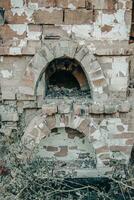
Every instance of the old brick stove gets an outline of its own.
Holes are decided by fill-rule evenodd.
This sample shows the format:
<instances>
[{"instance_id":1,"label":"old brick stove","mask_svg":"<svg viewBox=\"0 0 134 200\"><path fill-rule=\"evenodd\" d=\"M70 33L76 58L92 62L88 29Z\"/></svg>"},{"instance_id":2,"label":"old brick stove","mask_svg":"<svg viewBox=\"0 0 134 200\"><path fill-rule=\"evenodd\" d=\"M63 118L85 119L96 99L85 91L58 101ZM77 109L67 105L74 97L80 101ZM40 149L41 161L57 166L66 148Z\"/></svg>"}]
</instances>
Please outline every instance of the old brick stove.
<instances>
[{"instance_id":1,"label":"old brick stove","mask_svg":"<svg viewBox=\"0 0 134 200\"><path fill-rule=\"evenodd\" d=\"M8 136L12 135L16 129L22 132L22 141L27 153L36 149L36 154L50 161L54 160L56 164L55 173L67 175L75 177L86 177L111 176L113 172L113 167L111 161L116 160L128 164L134 140L134 135L133 88L129 89L130 75L133 80L133 44L129 44L129 39L131 27L132 4L132 0L102 0L101 3L97 0L62 0L52 1L42 0L6 0L8 1L1 0L0 5L5 11L4 16L0 18L0 40L1 44L0 49L0 75L1 97L0 113L1 119L1 132Z\"/></svg>"}]
</instances>

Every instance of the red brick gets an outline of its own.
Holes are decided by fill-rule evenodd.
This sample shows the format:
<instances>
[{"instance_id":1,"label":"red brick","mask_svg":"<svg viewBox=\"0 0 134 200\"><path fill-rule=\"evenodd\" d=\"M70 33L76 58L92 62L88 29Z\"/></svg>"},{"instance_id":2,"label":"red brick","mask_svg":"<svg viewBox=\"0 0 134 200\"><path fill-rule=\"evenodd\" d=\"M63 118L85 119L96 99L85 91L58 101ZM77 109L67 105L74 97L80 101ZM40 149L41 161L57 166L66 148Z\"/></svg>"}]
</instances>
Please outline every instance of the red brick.
<instances>
[{"instance_id":1,"label":"red brick","mask_svg":"<svg viewBox=\"0 0 134 200\"><path fill-rule=\"evenodd\" d=\"M40 25L29 24L28 27L29 32L42 32L42 26Z\"/></svg>"},{"instance_id":2,"label":"red brick","mask_svg":"<svg viewBox=\"0 0 134 200\"><path fill-rule=\"evenodd\" d=\"M49 105L45 104L47 105L43 105L42 109L42 113L46 115L50 116L56 113L57 113L57 105L56 104L52 104L51 106L51 104Z\"/></svg>"},{"instance_id":3,"label":"red brick","mask_svg":"<svg viewBox=\"0 0 134 200\"><path fill-rule=\"evenodd\" d=\"M116 152L117 151L127 153L131 152L130 151L130 147L128 146L110 146L110 151Z\"/></svg>"},{"instance_id":4,"label":"red brick","mask_svg":"<svg viewBox=\"0 0 134 200\"><path fill-rule=\"evenodd\" d=\"M51 11L49 9L47 10L40 10L34 11L33 15L29 18L26 14L24 9L24 11L21 15L17 13L19 13L20 12L21 14L21 10L20 9L16 9L16 13L14 14L11 10L7 10L5 13L5 19L6 23L11 24L27 24L25 23L30 24L62 24L63 20L63 12L64 11L55 9ZM28 13L28 10L27 11ZM30 13L30 10L29 11Z\"/></svg>"},{"instance_id":5,"label":"red brick","mask_svg":"<svg viewBox=\"0 0 134 200\"><path fill-rule=\"evenodd\" d=\"M82 24L89 24L93 22L93 18L94 18L92 9L91 11L83 9L78 9L80 10L66 10L65 13L65 24L79 24L77 25Z\"/></svg>"},{"instance_id":6,"label":"red brick","mask_svg":"<svg viewBox=\"0 0 134 200\"><path fill-rule=\"evenodd\" d=\"M116 8L116 6L117 0L105 0L105 3L107 7L107 9L111 10Z\"/></svg>"},{"instance_id":7,"label":"red brick","mask_svg":"<svg viewBox=\"0 0 134 200\"><path fill-rule=\"evenodd\" d=\"M35 23L36 24L62 24L63 20L63 11L61 10L54 10L51 12L44 10L46 11L37 10L39 11L36 11L33 15L33 20Z\"/></svg>"},{"instance_id":8,"label":"red brick","mask_svg":"<svg viewBox=\"0 0 134 200\"><path fill-rule=\"evenodd\" d=\"M89 85L88 84L86 77L82 71L81 72L77 70L74 70L72 74L73 74L76 79L77 79L79 83L81 88Z\"/></svg>"},{"instance_id":9,"label":"red brick","mask_svg":"<svg viewBox=\"0 0 134 200\"><path fill-rule=\"evenodd\" d=\"M26 24L24 23L28 22L27 17L25 13L21 13L23 14L21 15L16 14L18 13L14 14L13 13L11 10L7 10L6 12L5 10L5 19L6 23L11 24Z\"/></svg>"},{"instance_id":10,"label":"red brick","mask_svg":"<svg viewBox=\"0 0 134 200\"><path fill-rule=\"evenodd\" d=\"M6 47L0 47L0 55L8 55L9 53L9 47L8 46Z\"/></svg>"},{"instance_id":11,"label":"red brick","mask_svg":"<svg viewBox=\"0 0 134 200\"><path fill-rule=\"evenodd\" d=\"M69 119L68 115L62 114L60 118L60 123L64 123L66 127L67 127L69 123Z\"/></svg>"},{"instance_id":12,"label":"red brick","mask_svg":"<svg viewBox=\"0 0 134 200\"><path fill-rule=\"evenodd\" d=\"M76 115L80 115L81 113L81 106L76 104L73 105L74 114Z\"/></svg>"},{"instance_id":13,"label":"red brick","mask_svg":"<svg viewBox=\"0 0 134 200\"><path fill-rule=\"evenodd\" d=\"M134 145L134 138L130 138L132 139L128 139L126 142L126 145Z\"/></svg>"},{"instance_id":14,"label":"red brick","mask_svg":"<svg viewBox=\"0 0 134 200\"><path fill-rule=\"evenodd\" d=\"M89 9L94 9L92 8L97 9L107 9L111 10L116 8L117 4L117 1L115 0L106 0L102 2L103 1L93 0L86 0L86 8Z\"/></svg>"},{"instance_id":15,"label":"red brick","mask_svg":"<svg viewBox=\"0 0 134 200\"><path fill-rule=\"evenodd\" d=\"M116 0L106 0L102 2L103 1L93 0L86 0L86 8L89 9L94 9L92 8L97 9L105 9L110 10L125 9L131 9L132 7L132 2L131 0L127 0L123 2Z\"/></svg>"},{"instance_id":16,"label":"red brick","mask_svg":"<svg viewBox=\"0 0 134 200\"><path fill-rule=\"evenodd\" d=\"M11 7L11 5L10 0L0 0L0 7L6 9L10 9Z\"/></svg>"},{"instance_id":17,"label":"red brick","mask_svg":"<svg viewBox=\"0 0 134 200\"><path fill-rule=\"evenodd\" d=\"M99 154L100 153L109 152L109 147L107 146L103 146L101 147L96 149L96 153Z\"/></svg>"},{"instance_id":18,"label":"red brick","mask_svg":"<svg viewBox=\"0 0 134 200\"><path fill-rule=\"evenodd\" d=\"M67 156L68 152L68 147L66 146L61 146L60 149L61 147L60 151L54 154L56 157L62 157Z\"/></svg>"},{"instance_id":19,"label":"red brick","mask_svg":"<svg viewBox=\"0 0 134 200\"><path fill-rule=\"evenodd\" d=\"M53 152L58 151L58 147L51 146L47 146L47 151Z\"/></svg>"},{"instance_id":20,"label":"red brick","mask_svg":"<svg viewBox=\"0 0 134 200\"><path fill-rule=\"evenodd\" d=\"M103 86L106 82L107 81L103 78L99 78L101 79L94 80L92 81L94 85L94 86L99 87Z\"/></svg>"},{"instance_id":21,"label":"red brick","mask_svg":"<svg viewBox=\"0 0 134 200\"><path fill-rule=\"evenodd\" d=\"M130 0L126 1L126 9L132 9L132 2L133 1Z\"/></svg>"},{"instance_id":22,"label":"red brick","mask_svg":"<svg viewBox=\"0 0 134 200\"><path fill-rule=\"evenodd\" d=\"M55 115L51 116L47 116L46 120L48 128L50 129L54 129L56 126L56 120Z\"/></svg>"},{"instance_id":23,"label":"red brick","mask_svg":"<svg viewBox=\"0 0 134 200\"><path fill-rule=\"evenodd\" d=\"M28 40L27 42L27 46L25 47L23 47L22 52L23 55L36 55L34 54L38 51L37 50L41 48L41 41L39 41L33 40L35 41L31 40Z\"/></svg>"},{"instance_id":24,"label":"red brick","mask_svg":"<svg viewBox=\"0 0 134 200\"><path fill-rule=\"evenodd\" d=\"M85 134L88 134L89 132L89 120L84 120L77 129L80 131L78 132L81 132Z\"/></svg>"}]
</instances>

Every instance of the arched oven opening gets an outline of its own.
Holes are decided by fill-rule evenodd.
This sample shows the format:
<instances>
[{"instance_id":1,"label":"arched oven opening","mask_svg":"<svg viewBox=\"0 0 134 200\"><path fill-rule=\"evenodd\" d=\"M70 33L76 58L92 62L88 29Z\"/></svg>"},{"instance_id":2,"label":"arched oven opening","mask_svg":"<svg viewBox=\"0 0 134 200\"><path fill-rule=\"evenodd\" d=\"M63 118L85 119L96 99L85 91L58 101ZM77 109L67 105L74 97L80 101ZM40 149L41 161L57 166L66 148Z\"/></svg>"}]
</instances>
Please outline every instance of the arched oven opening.
<instances>
[{"instance_id":1,"label":"arched oven opening","mask_svg":"<svg viewBox=\"0 0 134 200\"><path fill-rule=\"evenodd\" d=\"M67 97L71 97L75 96L82 97L86 96L90 98L91 96L89 85L85 74L79 62L74 59L71 59L67 57L63 57L61 58L55 59L51 62L49 64L46 69L45 74L45 83L46 81L45 96L47 96L49 98L61 98L66 96Z\"/></svg>"}]
</instances>

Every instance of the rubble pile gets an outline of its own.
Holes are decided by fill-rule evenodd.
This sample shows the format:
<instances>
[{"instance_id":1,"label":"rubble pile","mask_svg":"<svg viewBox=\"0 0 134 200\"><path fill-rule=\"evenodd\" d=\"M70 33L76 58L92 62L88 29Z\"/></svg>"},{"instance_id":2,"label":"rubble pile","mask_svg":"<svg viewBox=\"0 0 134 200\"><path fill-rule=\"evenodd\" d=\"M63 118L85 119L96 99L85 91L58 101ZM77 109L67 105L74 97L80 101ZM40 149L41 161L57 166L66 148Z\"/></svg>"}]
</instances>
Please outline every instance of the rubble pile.
<instances>
[{"instance_id":1,"label":"rubble pile","mask_svg":"<svg viewBox=\"0 0 134 200\"><path fill-rule=\"evenodd\" d=\"M49 85L47 95L48 98L56 98L71 97L80 97L78 98L86 97L91 98L91 94L89 89L82 90L75 87L76 88L69 89L64 87L60 87L52 85Z\"/></svg>"}]
</instances>

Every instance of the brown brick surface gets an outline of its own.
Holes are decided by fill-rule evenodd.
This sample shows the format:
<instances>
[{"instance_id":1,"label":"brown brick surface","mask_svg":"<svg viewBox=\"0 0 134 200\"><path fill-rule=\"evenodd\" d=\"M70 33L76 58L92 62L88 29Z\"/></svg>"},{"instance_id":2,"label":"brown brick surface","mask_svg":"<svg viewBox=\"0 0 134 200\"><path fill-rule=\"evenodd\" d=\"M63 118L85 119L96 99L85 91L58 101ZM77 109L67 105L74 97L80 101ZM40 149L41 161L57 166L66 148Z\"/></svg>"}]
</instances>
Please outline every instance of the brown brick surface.
<instances>
[{"instance_id":1,"label":"brown brick surface","mask_svg":"<svg viewBox=\"0 0 134 200\"><path fill-rule=\"evenodd\" d=\"M51 12L47 11L43 11L40 10L36 11L33 15L33 20L35 23L36 24L62 24L63 20L63 11L61 10L54 10Z\"/></svg>"},{"instance_id":2,"label":"brown brick surface","mask_svg":"<svg viewBox=\"0 0 134 200\"><path fill-rule=\"evenodd\" d=\"M17 9L15 14L10 10L5 11L5 19L6 23L11 24L30 24L28 23L37 24L62 24L63 20L63 11L61 10L56 9L52 10L47 9L45 10L40 10L34 11L34 13L30 16L32 17L27 16L30 14L30 9L26 11L25 9L23 13L22 14L21 9ZM26 14L27 13L29 14Z\"/></svg>"},{"instance_id":3,"label":"brown brick surface","mask_svg":"<svg viewBox=\"0 0 134 200\"><path fill-rule=\"evenodd\" d=\"M28 23L28 21L27 17L25 13L23 13L20 15L21 14L18 15L17 13L13 14L14 13L10 10L6 10L8 11L5 11L5 22L9 24L25 24L27 21Z\"/></svg>"},{"instance_id":4,"label":"brown brick surface","mask_svg":"<svg viewBox=\"0 0 134 200\"><path fill-rule=\"evenodd\" d=\"M68 152L68 147L66 146L61 146L60 149L60 151L54 154L56 157L62 157L67 156Z\"/></svg>"},{"instance_id":5,"label":"brown brick surface","mask_svg":"<svg viewBox=\"0 0 134 200\"><path fill-rule=\"evenodd\" d=\"M118 151L120 152L129 153L130 149L130 147L128 146L118 146L114 145L116 146L110 146L110 151L117 152L115 151L119 152Z\"/></svg>"},{"instance_id":6,"label":"brown brick surface","mask_svg":"<svg viewBox=\"0 0 134 200\"><path fill-rule=\"evenodd\" d=\"M51 129L55 128L56 126L56 120L55 115L51 115L53 116L47 116L46 120L48 128Z\"/></svg>"},{"instance_id":7,"label":"brown brick surface","mask_svg":"<svg viewBox=\"0 0 134 200\"><path fill-rule=\"evenodd\" d=\"M11 5L10 0L0 0L0 7L6 9L10 9L11 7Z\"/></svg>"},{"instance_id":8,"label":"brown brick surface","mask_svg":"<svg viewBox=\"0 0 134 200\"><path fill-rule=\"evenodd\" d=\"M132 7L132 2L131 0L127 0L123 2L120 0L102 0L104 1L96 0L86 0L86 8L89 9L94 9L92 8L97 9L106 9L110 10L123 9L131 9Z\"/></svg>"},{"instance_id":9,"label":"brown brick surface","mask_svg":"<svg viewBox=\"0 0 134 200\"><path fill-rule=\"evenodd\" d=\"M134 145L134 138L130 138L132 139L128 139L126 142L126 145Z\"/></svg>"},{"instance_id":10,"label":"brown brick surface","mask_svg":"<svg viewBox=\"0 0 134 200\"><path fill-rule=\"evenodd\" d=\"M94 11L90 10L91 11L83 9L79 9L77 10L66 10L65 13L65 24L79 24L77 25L82 24L89 24L93 22L93 17L94 19L93 12Z\"/></svg>"},{"instance_id":11,"label":"brown brick surface","mask_svg":"<svg viewBox=\"0 0 134 200\"><path fill-rule=\"evenodd\" d=\"M99 154L100 153L109 152L109 147L107 146L103 146L101 147L96 149L96 153Z\"/></svg>"}]
</instances>

